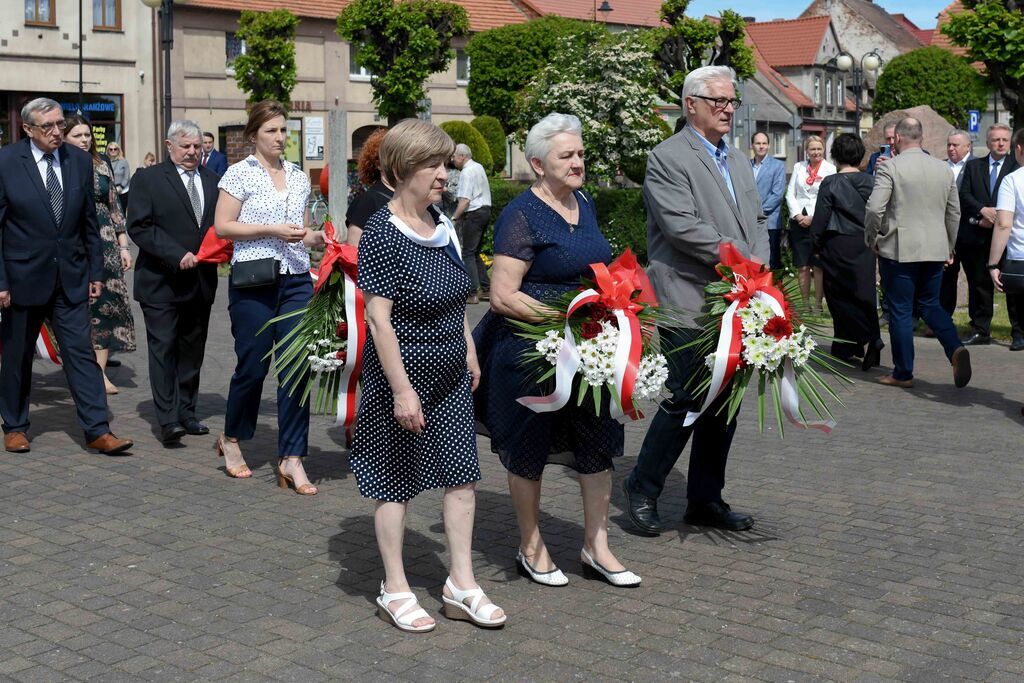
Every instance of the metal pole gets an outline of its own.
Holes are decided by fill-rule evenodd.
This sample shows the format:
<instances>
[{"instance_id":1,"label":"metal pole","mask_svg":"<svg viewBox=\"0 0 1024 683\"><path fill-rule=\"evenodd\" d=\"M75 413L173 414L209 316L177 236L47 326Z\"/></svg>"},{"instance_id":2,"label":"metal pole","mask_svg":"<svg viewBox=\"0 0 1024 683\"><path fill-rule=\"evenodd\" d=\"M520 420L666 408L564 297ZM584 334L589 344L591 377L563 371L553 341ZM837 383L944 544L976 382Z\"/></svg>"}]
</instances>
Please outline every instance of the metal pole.
<instances>
[{"instance_id":1,"label":"metal pole","mask_svg":"<svg viewBox=\"0 0 1024 683\"><path fill-rule=\"evenodd\" d=\"M163 109L163 131L166 132L172 120L172 103L171 56L171 51L173 47L173 0L163 0L160 12L162 33L162 44L164 52L164 86Z\"/></svg>"},{"instance_id":2,"label":"metal pole","mask_svg":"<svg viewBox=\"0 0 1024 683\"><path fill-rule=\"evenodd\" d=\"M862 77L862 70L855 65L853 69L853 73L855 84L855 116L856 134L860 137L862 128L861 125L861 109L862 87L861 79Z\"/></svg>"}]
</instances>

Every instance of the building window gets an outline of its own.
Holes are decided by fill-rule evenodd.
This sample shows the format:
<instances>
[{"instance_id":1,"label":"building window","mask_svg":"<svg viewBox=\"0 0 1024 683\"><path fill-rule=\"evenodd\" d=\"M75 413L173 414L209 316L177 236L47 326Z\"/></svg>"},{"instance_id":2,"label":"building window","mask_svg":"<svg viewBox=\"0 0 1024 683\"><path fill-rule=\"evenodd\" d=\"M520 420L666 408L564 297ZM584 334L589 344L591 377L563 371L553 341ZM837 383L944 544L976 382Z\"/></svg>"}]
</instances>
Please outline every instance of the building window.
<instances>
[{"instance_id":1,"label":"building window","mask_svg":"<svg viewBox=\"0 0 1024 683\"><path fill-rule=\"evenodd\" d=\"M349 44L350 69L349 70L350 80L355 81L369 81L372 75L368 69L357 64L355 59L356 49L353 44Z\"/></svg>"},{"instance_id":2,"label":"building window","mask_svg":"<svg viewBox=\"0 0 1024 683\"><path fill-rule=\"evenodd\" d=\"M813 84L814 93L814 102L817 106L821 104L821 80L820 76L815 76Z\"/></svg>"},{"instance_id":3,"label":"building window","mask_svg":"<svg viewBox=\"0 0 1024 683\"><path fill-rule=\"evenodd\" d=\"M93 0L93 25L95 30L121 30L121 0Z\"/></svg>"},{"instance_id":4,"label":"building window","mask_svg":"<svg viewBox=\"0 0 1024 683\"><path fill-rule=\"evenodd\" d=\"M837 81L836 93L837 103L840 108L845 108L845 84L844 79L840 77Z\"/></svg>"},{"instance_id":5,"label":"building window","mask_svg":"<svg viewBox=\"0 0 1024 683\"><path fill-rule=\"evenodd\" d=\"M25 0L25 24L32 25L56 26L54 6L55 0Z\"/></svg>"},{"instance_id":6,"label":"building window","mask_svg":"<svg viewBox=\"0 0 1024 683\"><path fill-rule=\"evenodd\" d=\"M245 41L237 37L237 34L233 32L228 32L225 34L226 44L226 65L231 65L239 55L246 54L246 45Z\"/></svg>"},{"instance_id":7,"label":"building window","mask_svg":"<svg viewBox=\"0 0 1024 683\"><path fill-rule=\"evenodd\" d=\"M470 58L464 49L456 49L456 79L458 84L463 85L468 84L470 77Z\"/></svg>"},{"instance_id":8,"label":"building window","mask_svg":"<svg viewBox=\"0 0 1024 683\"><path fill-rule=\"evenodd\" d=\"M787 136L785 132L775 132L773 135L773 156L780 157L787 157Z\"/></svg>"},{"instance_id":9,"label":"building window","mask_svg":"<svg viewBox=\"0 0 1024 683\"><path fill-rule=\"evenodd\" d=\"M825 90L826 98L826 106L832 106L833 102L832 79L828 78L826 81L826 92Z\"/></svg>"}]
</instances>

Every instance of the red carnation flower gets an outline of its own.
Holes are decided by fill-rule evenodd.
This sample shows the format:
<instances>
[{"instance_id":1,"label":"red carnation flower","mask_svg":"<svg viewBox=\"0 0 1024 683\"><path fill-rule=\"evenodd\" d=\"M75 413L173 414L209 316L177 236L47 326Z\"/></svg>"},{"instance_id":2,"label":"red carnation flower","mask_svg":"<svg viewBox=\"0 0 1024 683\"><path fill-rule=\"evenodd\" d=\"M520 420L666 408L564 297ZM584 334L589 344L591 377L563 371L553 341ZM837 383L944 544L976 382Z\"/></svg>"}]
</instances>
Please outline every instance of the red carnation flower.
<instances>
[{"instance_id":1,"label":"red carnation flower","mask_svg":"<svg viewBox=\"0 0 1024 683\"><path fill-rule=\"evenodd\" d=\"M582 338L587 340L592 339L602 332L602 326L599 322L587 321L582 324L581 334Z\"/></svg>"},{"instance_id":2,"label":"red carnation flower","mask_svg":"<svg viewBox=\"0 0 1024 683\"><path fill-rule=\"evenodd\" d=\"M339 338L347 338L348 331L348 327L347 322L341 321L338 325L336 329L336 336Z\"/></svg>"},{"instance_id":3,"label":"red carnation flower","mask_svg":"<svg viewBox=\"0 0 1024 683\"><path fill-rule=\"evenodd\" d=\"M793 327L791 323L783 317L776 316L767 321L762 330L763 333L778 340L792 335L793 331Z\"/></svg>"},{"instance_id":4,"label":"red carnation flower","mask_svg":"<svg viewBox=\"0 0 1024 683\"><path fill-rule=\"evenodd\" d=\"M335 355L335 359L343 362L347 360L347 352L344 350L338 350Z\"/></svg>"}]
</instances>

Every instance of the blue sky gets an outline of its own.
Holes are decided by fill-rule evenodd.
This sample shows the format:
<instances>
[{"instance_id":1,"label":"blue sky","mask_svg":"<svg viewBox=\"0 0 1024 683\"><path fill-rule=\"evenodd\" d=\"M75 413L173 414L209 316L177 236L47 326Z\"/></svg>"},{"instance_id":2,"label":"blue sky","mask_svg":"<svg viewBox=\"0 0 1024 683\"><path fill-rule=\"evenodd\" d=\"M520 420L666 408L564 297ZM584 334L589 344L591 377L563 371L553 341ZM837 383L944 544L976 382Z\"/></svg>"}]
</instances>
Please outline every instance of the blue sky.
<instances>
[{"instance_id":1,"label":"blue sky","mask_svg":"<svg viewBox=\"0 0 1024 683\"><path fill-rule=\"evenodd\" d=\"M754 16L759 22L775 19L794 19L810 4L811 0L786 0L765 2L765 0L693 0L687 11L688 15L698 17L707 14L718 14L725 9L732 9L744 16ZM877 4L892 13L903 13L921 28L934 28L938 14L951 0L875 0Z\"/></svg>"}]
</instances>

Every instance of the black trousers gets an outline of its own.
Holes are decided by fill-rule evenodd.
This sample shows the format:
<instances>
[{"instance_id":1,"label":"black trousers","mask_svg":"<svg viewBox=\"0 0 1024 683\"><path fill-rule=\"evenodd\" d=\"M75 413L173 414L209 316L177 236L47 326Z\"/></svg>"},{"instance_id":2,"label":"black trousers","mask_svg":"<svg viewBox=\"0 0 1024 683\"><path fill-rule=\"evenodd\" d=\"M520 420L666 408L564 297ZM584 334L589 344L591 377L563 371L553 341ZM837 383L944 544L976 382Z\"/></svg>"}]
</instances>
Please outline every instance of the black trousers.
<instances>
[{"instance_id":1,"label":"black trousers","mask_svg":"<svg viewBox=\"0 0 1024 683\"><path fill-rule=\"evenodd\" d=\"M944 269L939 298L941 307L952 316L957 305L959 273L961 269L961 262L958 254L954 252L953 263Z\"/></svg>"},{"instance_id":2,"label":"black trousers","mask_svg":"<svg viewBox=\"0 0 1024 683\"><path fill-rule=\"evenodd\" d=\"M973 245L965 245L957 247L957 254L963 267L968 283L968 307L971 327L972 331L984 335L990 335L993 311L994 287L987 266L990 248L989 244Z\"/></svg>"},{"instance_id":3,"label":"black trousers","mask_svg":"<svg viewBox=\"0 0 1024 683\"><path fill-rule=\"evenodd\" d=\"M68 385L76 407L78 420L88 442L109 432L108 411L102 372L97 364L91 342L91 326L88 302L70 303L59 283L49 302L41 306L20 306L15 302L8 308L3 310L0 328L3 350L3 360L0 364L0 410L4 432L27 432L30 426L29 415L29 400L32 378L32 365L36 340L43 322L48 319L53 327Z\"/></svg>"},{"instance_id":4,"label":"black trousers","mask_svg":"<svg viewBox=\"0 0 1024 683\"><path fill-rule=\"evenodd\" d=\"M197 399L208 331L211 303L197 299L191 301L171 303L141 303L147 334L150 384L158 422L163 426L195 417Z\"/></svg>"},{"instance_id":5,"label":"black trousers","mask_svg":"<svg viewBox=\"0 0 1024 683\"><path fill-rule=\"evenodd\" d=\"M490 207L484 207L464 214L460 221L459 231L462 244L462 255L465 266L475 291L482 290L487 293L490 288L490 282L486 267L481 257L481 246L484 233L487 227L490 215Z\"/></svg>"}]
</instances>

